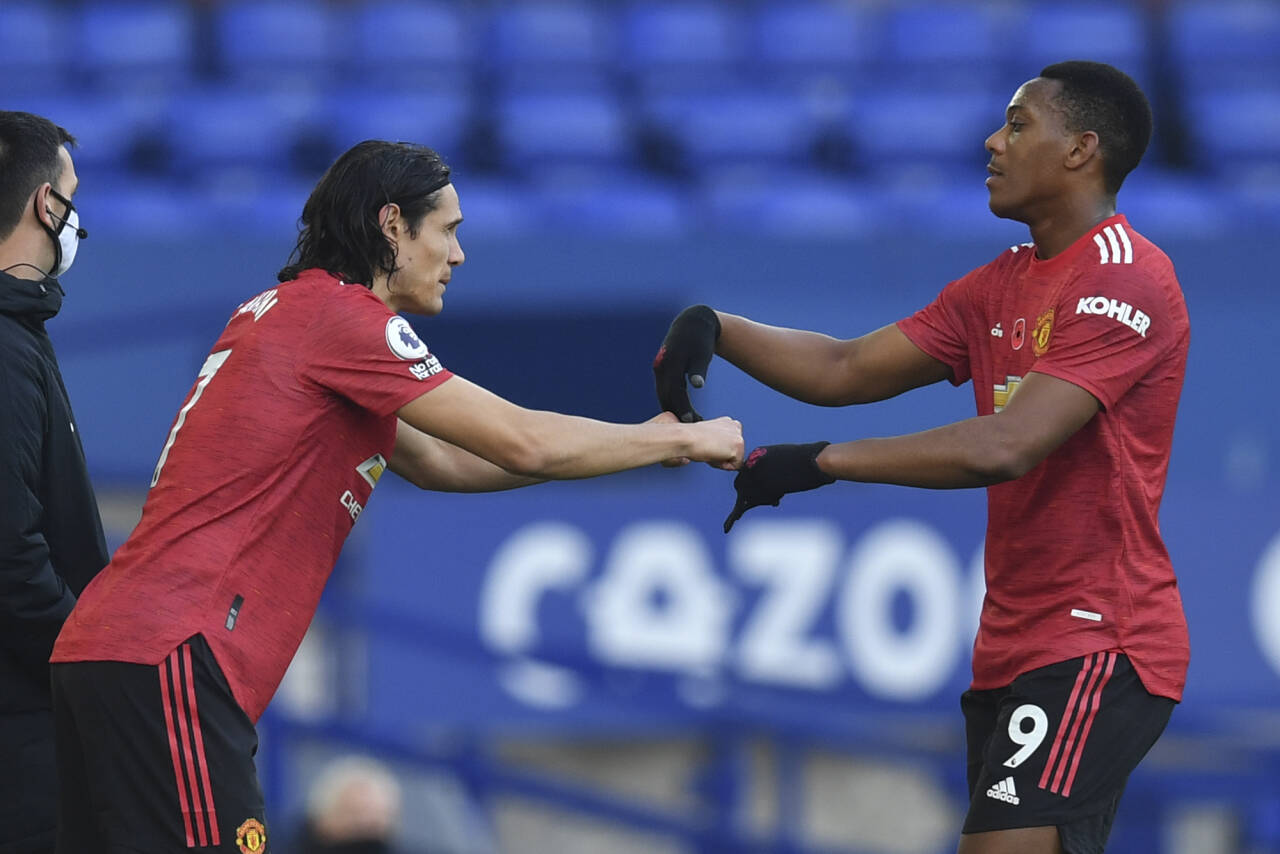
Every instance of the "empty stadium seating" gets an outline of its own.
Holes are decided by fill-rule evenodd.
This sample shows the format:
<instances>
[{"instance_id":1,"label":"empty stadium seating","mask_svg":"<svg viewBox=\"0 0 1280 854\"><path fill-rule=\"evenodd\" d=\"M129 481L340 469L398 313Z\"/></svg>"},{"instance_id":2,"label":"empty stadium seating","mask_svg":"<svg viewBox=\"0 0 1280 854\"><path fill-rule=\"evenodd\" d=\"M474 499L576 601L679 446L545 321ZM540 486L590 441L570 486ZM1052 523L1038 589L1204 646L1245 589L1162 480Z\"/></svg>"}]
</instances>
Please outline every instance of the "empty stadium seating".
<instances>
[{"instance_id":1,"label":"empty stadium seating","mask_svg":"<svg viewBox=\"0 0 1280 854\"><path fill-rule=\"evenodd\" d=\"M1136 77L1155 101L1157 126L1142 193L1189 168L1209 179L1197 185L1211 197L1269 184L1280 156L1280 6L1267 0L1179 0L1156 9L1144 3L1048 0L1013 5L992 0L852 3L835 0L623 0L542 0L457 3L446 0L225 0L215 3L109 0L50 3L15 0L0 5L0 95L6 108L44 112L78 135L84 177L154 201L156 182L238 181L234 195L273 194L273 181L312 181L337 152L366 137L409 140L431 145L481 187L512 184L510 192L484 192L497 229L537 228L548 216L516 216L507 202L516 197L563 220L575 211L592 213L594 227L638 228L643 217L604 213L605 198L624 206L628 186L655 221L679 227L689 211L732 210L724 175L746 171L824 175L831 189L885 187L882 205L910 209L929 186L967 186L981 177L982 141L996 127L1012 90L1049 62L1090 57L1117 65ZM843 228L861 221L857 202L836 205L806 182L808 198ZM599 174L608 191L563 190L546 175ZM686 182L674 198L662 187L673 180ZM1170 198L1186 198L1185 186L1169 189Z\"/></svg>"}]
</instances>

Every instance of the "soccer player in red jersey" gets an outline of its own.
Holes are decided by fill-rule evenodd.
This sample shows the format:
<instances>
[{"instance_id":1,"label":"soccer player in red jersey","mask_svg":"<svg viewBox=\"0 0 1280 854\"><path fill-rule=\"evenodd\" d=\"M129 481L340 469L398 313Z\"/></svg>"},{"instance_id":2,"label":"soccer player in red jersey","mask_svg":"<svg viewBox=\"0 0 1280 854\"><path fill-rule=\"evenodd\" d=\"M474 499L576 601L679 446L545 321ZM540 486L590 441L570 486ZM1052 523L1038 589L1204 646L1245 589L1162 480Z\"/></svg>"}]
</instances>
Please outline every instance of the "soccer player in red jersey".
<instances>
[{"instance_id":1,"label":"soccer player in red jersey","mask_svg":"<svg viewBox=\"0 0 1280 854\"><path fill-rule=\"evenodd\" d=\"M985 561L986 593L973 655L973 682L962 699L967 731L970 806L959 845L960 854L1092 854L1103 851L1127 777L1163 731L1183 688L1189 655L1187 630L1177 583L1157 522L1187 354L1189 326L1183 297L1169 258L1116 213L1117 191L1146 149L1152 127L1147 99L1130 77L1105 64L1066 61L1046 68L1012 95L1003 126L987 139L989 207L997 216L1027 223L1033 239L947 285L932 304L900 322L851 340L764 325L700 305L686 310L674 322L654 363L660 401L683 418L696 421L684 380L700 386L714 352L791 398L828 406L873 402L937 381L972 382L979 416L920 433L831 444L772 445L753 449L734 482L738 497L725 531L747 510L839 479L934 488L988 487L989 512Z\"/></svg>"},{"instance_id":2,"label":"soccer player in red jersey","mask_svg":"<svg viewBox=\"0 0 1280 854\"><path fill-rule=\"evenodd\" d=\"M58 852L169 852L191 848L259 852L267 849L266 817L253 759L257 743L254 725L275 691L307 628L337 555L387 468L426 490L499 491L551 479L583 478L684 457L731 469L742 459L741 425L729 418L689 425L667 412L644 424L625 425L521 408L448 371L398 312L438 315L452 274L465 259L456 234L463 217L449 169L434 151L418 145L369 141L351 148L329 168L305 205L298 245L278 281L234 310L164 440L139 525L102 572L85 590L56 643L52 658L61 802Z\"/></svg>"}]
</instances>

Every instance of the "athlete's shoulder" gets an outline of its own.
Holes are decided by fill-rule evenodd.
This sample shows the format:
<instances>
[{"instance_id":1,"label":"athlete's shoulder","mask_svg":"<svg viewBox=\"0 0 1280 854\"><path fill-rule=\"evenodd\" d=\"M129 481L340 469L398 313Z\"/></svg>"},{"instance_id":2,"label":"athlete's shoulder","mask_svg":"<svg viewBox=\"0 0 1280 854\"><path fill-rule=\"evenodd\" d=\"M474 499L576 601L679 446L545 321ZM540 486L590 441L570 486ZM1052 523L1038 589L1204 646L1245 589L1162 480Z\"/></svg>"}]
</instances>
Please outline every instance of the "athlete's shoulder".
<instances>
[{"instance_id":1,"label":"athlete's shoulder","mask_svg":"<svg viewBox=\"0 0 1280 854\"><path fill-rule=\"evenodd\" d=\"M1034 243L1024 243L1009 247L987 263L971 270L953 284L967 290L991 287L1001 287L1010 275L1015 275L1017 270L1026 266L1034 254L1035 248Z\"/></svg>"},{"instance_id":2,"label":"athlete's shoulder","mask_svg":"<svg viewBox=\"0 0 1280 854\"><path fill-rule=\"evenodd\" d=\"M1077 252L1068 274L1073 283L1068 290L1075 290L1102 287L1118 288L1133 292L1157 293L1176 301L1181 301L1181 291L1172 262L1158 246L1137 231L1121 216L1116 216L1086 238L1087 245Z\"/></svg>"},{"instance_id":3,"label":"athlete's shoulder","mask_svg":"<svg viewBox=\"0 0 1280 854\"><path fill-rule=\"evenodd\" d=\"M1123 215L1114 218L1092 235L1093 252L1082 254L1081 264L1098 268L1119 269L1127 267L1155 272L1172 271L1172 263L1166 254L1154 243L1133 227Z\"/></svg>"},{"instance_id":4,"label":"athlete's shoulder","mask_svg":"<svg viewBox=\"0 0 1280 854\"><path fill-rule=\"evenodd\" d=\"M252 311L258 317L277 304L284 305L283 313L297 317L300 313L315 319L330 316L338 322L349 319L373 317L384 322L393 312L364 285L347 282L341 277L319 269L308 269L301 272L297 277L265 290L240 305L233 316Z\"/></svg>"},{"instance_id":5,"label":"athlete's shoulder","mask_svg":"<svg viewBox=\"0 0 1280 854\"><path fill-rule=\"evenodd\" d=\"M1172 329L1174 334L1170 340L1183 340L1188 324L1184 298L1170 259L1161 249L1134 229L1123 217L1117 217L1095 232L1090 239L1091 247L1076 259L1073 279L1062 292L1062 302L1070 315L1099 316L1119 321L1146 338L1149 330L1163 333Z\"/></svg>"},{"instance_id":6,"label":"athlete's shoulder","mask_svg":"<svg viewBox=\"0 0 1280 854\"><path fill-rule=\"evenodd\" d=\"M372 314L383 318L391 316L395 313L365 285L348 281L341 277L318 270L306 271L299 277L299 281L305 281L309 287L308 296L342 308L344 312L353 311L362 314Z\"/></svg>"},{"instance_id":7,"label":"athlete's shoulder","mask_svg":"<svg viewBox=\"0 0 1280 854\"><path fill-rule=\"evenodd\" d=\"M980 277L987 275L1003 273L1015 268L1027 266L1034 257L1036 248L1035 243L1027 242L1010 246L985 265L975 269L973 273Z\"/></svg>"}]
</instances>

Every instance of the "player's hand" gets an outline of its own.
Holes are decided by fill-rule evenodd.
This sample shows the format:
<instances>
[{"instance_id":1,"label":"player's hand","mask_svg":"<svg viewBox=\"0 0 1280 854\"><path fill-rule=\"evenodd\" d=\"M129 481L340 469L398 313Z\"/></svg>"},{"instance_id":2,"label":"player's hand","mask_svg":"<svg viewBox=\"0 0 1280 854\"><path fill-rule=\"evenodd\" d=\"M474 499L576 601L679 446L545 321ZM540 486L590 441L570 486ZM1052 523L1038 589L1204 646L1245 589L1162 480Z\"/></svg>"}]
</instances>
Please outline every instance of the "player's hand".
<instances>
[{"instance_id":1,"label":"player's hand","mask_svg":"<svg viewBox=\"0 0 1280 854\"><path fill-rule=\"evenodd\" d=\"M808 444L781 444L757 447L747 456L746 461L734 481L737 498L734 508L723 523L726 535L738 519L749 509L763 505L777 506L785 494L810 490L832 483L835 479L821 470L816 461L817 456L829 443L824 441Z\"/></svg>"},{"instance_id":2,"label":"player's hand","mask_svg":"<svg viewBox=\"0 0 1280 854\"><path fill-rule=\"evenodd\" d=\"M649 419L645 423L679 423L679 419L673 413L664 411ZM676 457L665 460L660 463L665 467L680 467L688 464L692 461L687 457Z\"/></svg>"},{"instance_id":3,"label":"player's hand","mask_svg":"<svg viewBox=\"0 0 1280 854\"><path fill-rule=\"evenodd\" d=\"M737 469L742 463L745 448L741 423L729 417L721 417L708 421L704 421L691 425L695 438L694 446L688 459L705 462L714 467L729 471Z\"/></svg>"},{"instance_id":4,"label":"player's hand","mask_svg":"<svg viewBox=\"0 0 1280 854\"><path fill-rule=\"evenodd\" d=\"M695 305L684 310L674 319L653 362L657 395L662 410L674 412L683 423L701 421L702 417L691 405L685 378L697 389L703 386L720 332L720 322L714 311L706 305Z\"/></svg>"}]
</instances>

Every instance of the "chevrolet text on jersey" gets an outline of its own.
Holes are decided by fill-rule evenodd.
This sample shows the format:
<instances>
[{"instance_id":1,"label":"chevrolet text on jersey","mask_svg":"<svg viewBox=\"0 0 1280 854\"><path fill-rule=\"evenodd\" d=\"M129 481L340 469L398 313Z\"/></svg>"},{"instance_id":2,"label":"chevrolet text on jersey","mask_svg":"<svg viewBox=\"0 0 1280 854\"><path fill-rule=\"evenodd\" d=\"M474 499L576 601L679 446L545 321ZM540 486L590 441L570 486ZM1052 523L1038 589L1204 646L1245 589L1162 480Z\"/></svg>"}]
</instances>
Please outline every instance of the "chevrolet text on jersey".
<instances>
[{"instance_id":1,"label":"chevrolet text on jersey","mask_svg":"<svg viewBox=\"0 0 1280 854\"><path fill-rule=\"evenodd\" d=\"M1105 315L1116 320L1133 329L1145 338L1151 321L1148 315L1125 302L1121 302L1105 297L1096 296L1079 298L1075 314Z\"/></svg>"}]
</instances>

